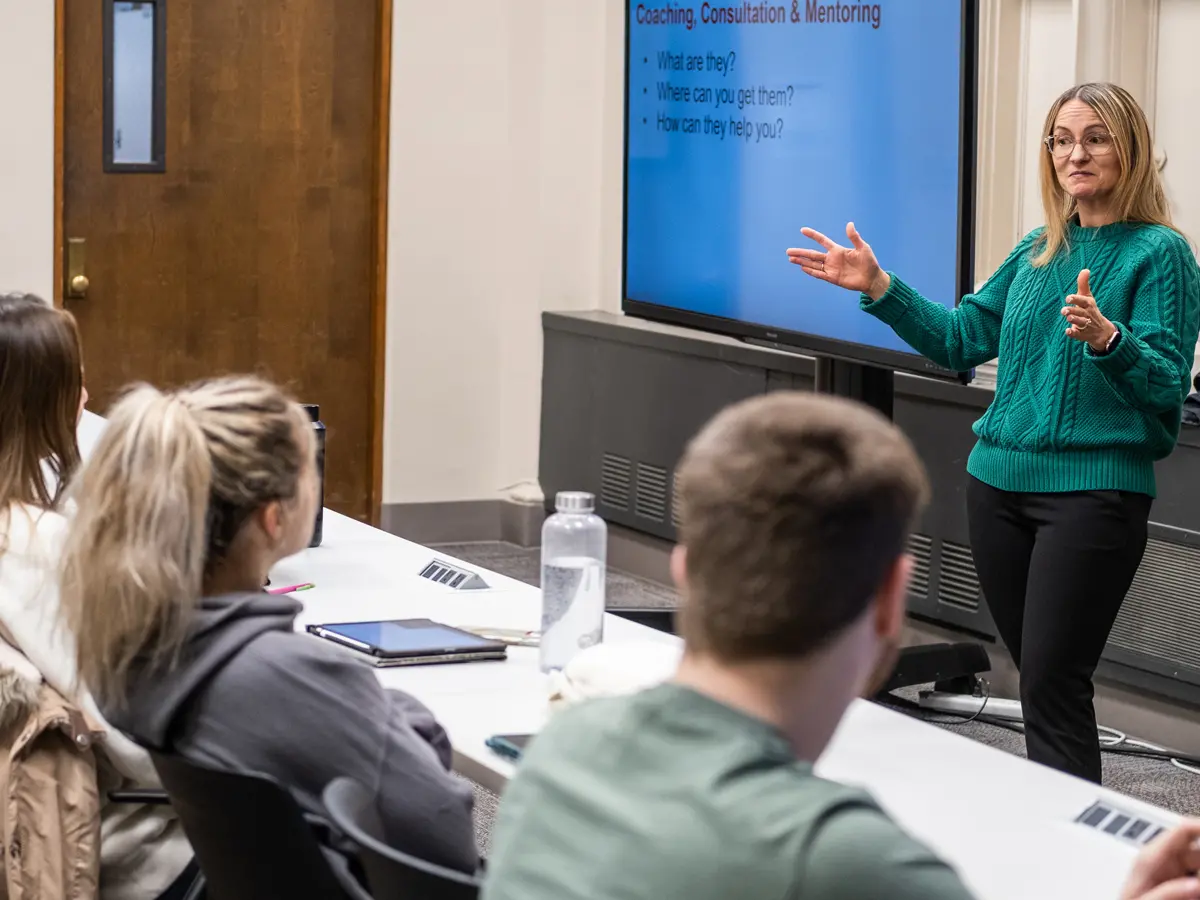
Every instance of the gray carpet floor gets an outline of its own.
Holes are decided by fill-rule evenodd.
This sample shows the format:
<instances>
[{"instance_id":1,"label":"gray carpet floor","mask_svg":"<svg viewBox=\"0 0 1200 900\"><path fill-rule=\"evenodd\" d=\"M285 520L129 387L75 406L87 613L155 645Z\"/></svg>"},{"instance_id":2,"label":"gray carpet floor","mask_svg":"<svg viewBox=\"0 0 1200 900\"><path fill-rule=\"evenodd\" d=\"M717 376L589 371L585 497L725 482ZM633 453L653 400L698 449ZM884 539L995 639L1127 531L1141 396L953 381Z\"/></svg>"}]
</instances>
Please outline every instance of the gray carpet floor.
<instances>
[{"instance_id":1,"label":"gray carpet floor","mask_svg":"<svg viewBox=\"0 0 1200 900\"><path fill-rule=\"evenodd\" d=\"M1105 753L1103 757L1103 778L1106 787L1185 815L1200 815L1200 776L1179 769L1165 761ZM497 542L441 545L442 551L465 561L535 586L539 583L540 554L538 550ZM673 608L678 600L675 591L657 584L610 568L606 584L609 607L640 608ZM990 746L1021 756L1025 756L1023 736L1005 728L978 722L963 723L939 716L929 716L929 721ZM498 797L476 785L476 826L481 852L488 854L491 828L498 806ZM914 701L920 688L915 687L898 692L900 696Z\"/></svg>"}]
</instances>

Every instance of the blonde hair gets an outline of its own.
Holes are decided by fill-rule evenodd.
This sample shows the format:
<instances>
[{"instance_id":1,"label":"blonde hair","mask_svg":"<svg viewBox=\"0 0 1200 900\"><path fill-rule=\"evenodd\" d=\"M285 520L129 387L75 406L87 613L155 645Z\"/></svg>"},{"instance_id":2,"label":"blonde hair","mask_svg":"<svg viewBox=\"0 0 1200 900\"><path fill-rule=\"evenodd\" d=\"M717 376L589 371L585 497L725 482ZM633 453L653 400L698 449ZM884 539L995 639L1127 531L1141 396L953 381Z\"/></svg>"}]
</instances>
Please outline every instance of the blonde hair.
<instances>
[{"instance_id":1,"label":"blonde hair","mask_svg":"<svg viewBox=\"0 0 1200 900\"><path fill-rule=\"evenodd\" d=\"M1051 135L1061 108L1070 100L1080 100L1095 111L1112 137L1120 168L1119 181L1113 193L1113 211L1116 221L1163 225L1174 229L1163 184L1153 157L1153 143L1148 123L1142 108L1128 91L1112 83L1085 83L1070 88L1055 100L1047 114L1042 135L1043 139ZM1033 261L1034 266L1046 265L1067 244L1068 222L1077 212L1077 202L1059 183L1050 152L1046 150L1040 157L1039 176L1046 225L1039 241L1042 250Z\"/></svg>"},{"instance_id":2,"label":"blonde hair","mask_svg":"<svg viewBox=\"0 0 1200 900\"><path fill-rule=\"evenodd\" d=\"M123 700L129 672L136 662L154 669L174 662L182 645L192 609L202 594L205 577L226 554L243 525L263 504L295 498L307 460L315 454L312 432L303 410L276 387L255 377L215 379L166 394L146 385L134 388L112 409L107 428L69 493L78 507L64 550L61 569L62 604L69 628L77 637L80 677L98 696L117 704Z\"/></svg>"}]
</instances>

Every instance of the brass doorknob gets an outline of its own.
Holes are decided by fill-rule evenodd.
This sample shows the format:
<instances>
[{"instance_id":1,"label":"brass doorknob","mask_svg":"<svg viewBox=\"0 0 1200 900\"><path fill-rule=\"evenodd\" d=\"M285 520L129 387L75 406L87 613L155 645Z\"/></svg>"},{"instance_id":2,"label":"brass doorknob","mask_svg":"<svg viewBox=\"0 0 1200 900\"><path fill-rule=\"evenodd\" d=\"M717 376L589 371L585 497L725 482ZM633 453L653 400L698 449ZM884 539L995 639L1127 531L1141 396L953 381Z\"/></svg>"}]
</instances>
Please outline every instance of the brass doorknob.
<instances>
[{"instance_id":1,"label":"brass doorknob","mask_svg":"<svg viewBox=\"0 0 1200 900\"><path fill-rule=\"evenodd\" d=\"M66 296L72 298L82 298L86 296L90 283L86 275L86 239L78 237L67 238L66 255Z\"/></svg>"}]
</instances>

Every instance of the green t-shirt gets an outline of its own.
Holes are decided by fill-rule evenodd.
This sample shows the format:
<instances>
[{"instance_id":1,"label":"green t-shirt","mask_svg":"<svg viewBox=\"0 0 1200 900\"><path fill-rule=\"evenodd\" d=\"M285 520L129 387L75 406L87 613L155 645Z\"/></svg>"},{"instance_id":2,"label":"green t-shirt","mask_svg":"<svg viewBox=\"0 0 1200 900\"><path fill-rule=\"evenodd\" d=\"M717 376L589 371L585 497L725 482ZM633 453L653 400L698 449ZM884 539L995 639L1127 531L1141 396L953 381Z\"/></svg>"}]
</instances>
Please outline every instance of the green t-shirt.
<instances>
[{"instance_id":1,"label":"green t-shirt","mask_svg":"<svg viewBox=\"0 0 1200 900\"><path fill-rule=\"evenodd\" d=\"M969 900L971 896L954 871L896 826L865 792L818 778L808 763L797 761L783 735L767 724L679 685L664 685L632 697L594 700L558 714L532 744L502 799L483 900L757 900L817 900Z\"/></svg>"}]
</instances>

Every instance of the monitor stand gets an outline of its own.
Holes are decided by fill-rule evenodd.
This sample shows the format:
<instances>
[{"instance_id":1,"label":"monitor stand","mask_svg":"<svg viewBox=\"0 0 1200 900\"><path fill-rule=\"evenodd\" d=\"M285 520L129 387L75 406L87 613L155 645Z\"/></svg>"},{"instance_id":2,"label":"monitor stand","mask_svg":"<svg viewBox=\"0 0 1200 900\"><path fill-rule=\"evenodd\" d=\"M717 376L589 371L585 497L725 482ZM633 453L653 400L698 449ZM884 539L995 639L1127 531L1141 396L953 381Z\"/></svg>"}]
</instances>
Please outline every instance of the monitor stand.
<instances>
[{"instance_id":1,"label":"monitor stand","mask_svg":"<svg viewBox=\"0 0 1200 900\"><path fill-rule=\"evenodd\" d=\"M902 687L933 683L942 694L959 693L972 694L978 673L990 670L990 662L982 644L943 643L904 648L891 677L879 694L883 695ZM815 360L815 392L848 398L867 404L892 421L894 408L894 371L867 364L817 356Z\"/></svg>"},{"instance_id":2,"label":"monitor stand","mask_svg":"<svg viewBox=\"0 0 1200 900\"><path fill-rule=\"evenodd\" d=\"M894 390L894 371L866 364L819 356L815 360L815 392L846 397L873 407L890 420L893 418Z\"/></svg>"}]
</instances>

